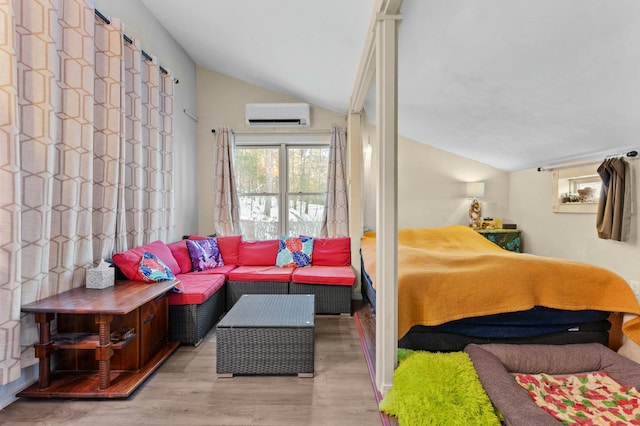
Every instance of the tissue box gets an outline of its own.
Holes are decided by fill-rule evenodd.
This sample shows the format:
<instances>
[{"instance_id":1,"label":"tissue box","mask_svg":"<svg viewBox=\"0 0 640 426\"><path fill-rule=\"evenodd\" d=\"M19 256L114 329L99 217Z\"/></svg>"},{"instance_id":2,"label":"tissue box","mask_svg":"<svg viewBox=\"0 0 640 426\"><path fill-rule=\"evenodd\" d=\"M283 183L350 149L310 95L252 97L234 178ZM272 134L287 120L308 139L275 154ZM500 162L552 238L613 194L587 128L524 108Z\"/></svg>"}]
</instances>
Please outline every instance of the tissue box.
<instances>
[{"instance_id":1,"label":"tissue box","mask_svg":"<svg viewBox=\"0 0 640 426\"><path fill-rule=\"evenodd\" d=\"M111 267L106 268L92 268L86 270L86 287L93 289L103 289L114 285L115 277L115 268Z\"/></svg>"}]
</instances>

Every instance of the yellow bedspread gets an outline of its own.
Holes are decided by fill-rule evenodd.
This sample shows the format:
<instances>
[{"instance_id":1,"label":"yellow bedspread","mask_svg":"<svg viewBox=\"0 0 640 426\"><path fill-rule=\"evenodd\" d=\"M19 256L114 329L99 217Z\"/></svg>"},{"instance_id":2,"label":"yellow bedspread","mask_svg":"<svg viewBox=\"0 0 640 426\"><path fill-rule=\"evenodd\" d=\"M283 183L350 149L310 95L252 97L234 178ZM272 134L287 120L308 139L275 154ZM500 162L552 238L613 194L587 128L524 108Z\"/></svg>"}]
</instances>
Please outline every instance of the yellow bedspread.
<instances>
[{"instance_id":1,"label":"yellow bedspread","mask_svg":"<svg viewBox=\"0 0 640 426\"><path fill-rule=\"evenodd\" d=\"M458 225L440 228L420 228L400 230L398 234L398 337L403 337L413 325L436 325L462 318L526 310L539 306L570 310L592 309L614 312L640 314L640 306L626 281L615 273L597 266L560 259L510 252L499 247L468 227ZM362 239L362 250L365 270L378 287L387 283L376 283L375 234L367 233ZM623 325L623 334L640 344L640 316Z\"/></svg>"}]
</instances>

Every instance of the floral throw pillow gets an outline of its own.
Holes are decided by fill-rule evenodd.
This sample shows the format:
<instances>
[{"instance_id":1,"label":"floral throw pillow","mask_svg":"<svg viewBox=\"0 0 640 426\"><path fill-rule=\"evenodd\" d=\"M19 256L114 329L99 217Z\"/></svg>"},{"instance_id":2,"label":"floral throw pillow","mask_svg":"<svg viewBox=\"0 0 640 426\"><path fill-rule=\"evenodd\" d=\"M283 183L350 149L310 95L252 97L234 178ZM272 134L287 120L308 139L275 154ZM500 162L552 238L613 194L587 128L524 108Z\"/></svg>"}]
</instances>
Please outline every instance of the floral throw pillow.
<instances>
[{"instance_id":1,"label":"floral throw pillow","mask_svg":"<svg viewBox=\"0 0 640 426\"><path fill-rule=\"evenodd\" d=\"M139 271L145 282L155 282L175 279L175 276L169 267L160 259L152 253L148 252L144 252L139 265Z\"/></svg>"},{"instance_id":2,"label":"floral throw pillow","mask_svg":"<svg viewBox=\"0 0 640 426\"><path fill-rule=\"evenodd\" d=\"M621 385L604 372L596 372L566 376L555 376L544 374L520 374L516 376L517 383L528 391L535 403L554 417L561 423L567 425L587 424L596 425L640 424L640 394L635 387Z\"/></svg>"},{"instance_id":3,"label":"floral throw pillow","mask_svg":"<svg viewBox=\"0 0 640 426\"><path fill-rule=\"evenodd\" d=\"M202 271L212 269L218 266L223 266L224 264L218 245L216 238L208 238L200 240L187 240L186 242L193 267L193 271Z\"/></svg>"},{"instance_id":4,"label":"floral throw pillow","mask_svg":"<svg viewBox=\"0 0 640 426\"><path fill-rule=\"evenodd\" d=\"M314 241L312 237L298 237L280 238L279 249L276 260L276 266L285 267L302 267L311 266L313 246Z\"/></svg>"}]
</instances>

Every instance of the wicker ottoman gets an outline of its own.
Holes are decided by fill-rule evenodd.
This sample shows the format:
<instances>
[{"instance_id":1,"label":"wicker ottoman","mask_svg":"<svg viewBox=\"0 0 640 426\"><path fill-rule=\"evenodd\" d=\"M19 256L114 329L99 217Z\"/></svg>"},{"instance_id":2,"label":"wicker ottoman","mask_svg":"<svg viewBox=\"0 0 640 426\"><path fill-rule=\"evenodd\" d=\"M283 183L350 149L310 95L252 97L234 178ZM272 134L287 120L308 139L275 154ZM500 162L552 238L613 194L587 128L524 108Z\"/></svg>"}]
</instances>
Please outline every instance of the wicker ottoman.
<instances>
[{"instance_id":1,"label":"wicker ottoman","mask_svg":"<svg viewBox=\"0 0 640 426\"><path fill-rule=\"evenodd\" d=\"M216 326L217 355L216 370L219 375L229 377L235 375L285 375L296 374L300 377L314 377L314 295L245 294Z\"/></svg>"}]
</instances>

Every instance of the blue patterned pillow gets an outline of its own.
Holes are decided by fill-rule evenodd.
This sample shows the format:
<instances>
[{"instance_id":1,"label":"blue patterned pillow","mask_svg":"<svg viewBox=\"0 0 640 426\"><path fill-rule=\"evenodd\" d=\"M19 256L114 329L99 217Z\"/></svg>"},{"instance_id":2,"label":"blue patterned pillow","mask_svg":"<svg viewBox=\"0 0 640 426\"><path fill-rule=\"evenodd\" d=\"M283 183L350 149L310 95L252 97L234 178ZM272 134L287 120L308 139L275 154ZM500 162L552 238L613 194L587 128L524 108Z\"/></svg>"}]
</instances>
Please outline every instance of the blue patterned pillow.
<instances>
[{"instance_id":1,"label":"blue patterned pillow","mask_svg":"<svg viewBox=\"0 0 640 426\"><path fill-rule=\"evenodd\" d=\"M144 252L139 265L139 271L145 282L153 282L176 279L170 268L160 259L155 254L148 252Z\"/></svg>"},{"instance_id":2,"label":"blue patterned pillow","mask_svg":"<svg viewBox=\"0 0 640 426\"><path fill-rule=\"evenodd\" d=\"M193 267L193 271L202 271L212 269L218 266L223 266L224 262L221 255L216 238L208 238L200 240L187 240L186 242Z\"/></svg>"},{"instance_id":3,"label":"blue patterned pillow","mask_svg":"<svg viewBox=\"0 0 640 426\"><path fill-rule=\"evenodd\" d=\"M313 246L314 241L312 237L299 237L280 238L279 249L276 260L276 266L285 267L302 267L311 266Z\"/></svg>"}]
</instances>

